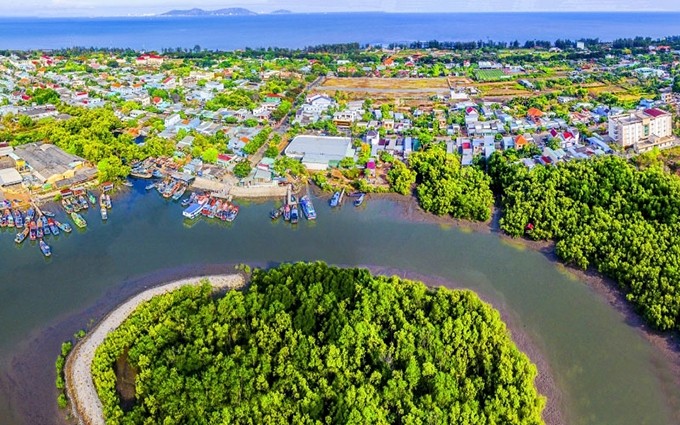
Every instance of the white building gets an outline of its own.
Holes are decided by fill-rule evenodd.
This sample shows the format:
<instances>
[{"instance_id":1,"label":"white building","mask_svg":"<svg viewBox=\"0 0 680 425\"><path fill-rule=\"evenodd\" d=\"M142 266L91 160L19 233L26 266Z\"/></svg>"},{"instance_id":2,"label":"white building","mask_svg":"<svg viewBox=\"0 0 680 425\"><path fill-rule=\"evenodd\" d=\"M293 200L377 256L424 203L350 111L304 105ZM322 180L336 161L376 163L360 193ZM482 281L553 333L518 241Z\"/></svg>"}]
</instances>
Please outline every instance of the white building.
<instances>
[{"instance_id":1,"label":"white building","mask_svg":"<svg viewBox=\"0 0 680 425\"><path fill-rule=\"evenodd\" d=\"M609 118L608 133L611 138L624 148L634 147L637 152L644 152L655 147L667 147L671 145L674 139L672 132L672 114L659 109L653 108L613 116Z\"/></svg>"},{"instance_id":2,"label":"white building","mask_svg":"<svg viewBox=\"0 0 680 425\"><path fill-rule=\"evenodd\" d=\"M302 135L295 137L284 151L286 156L298 159L310 170L324 170L345 158L354 156L354 151L352 148L352 140L348 137L335 137Z\"/></svg>"}]
</instances>

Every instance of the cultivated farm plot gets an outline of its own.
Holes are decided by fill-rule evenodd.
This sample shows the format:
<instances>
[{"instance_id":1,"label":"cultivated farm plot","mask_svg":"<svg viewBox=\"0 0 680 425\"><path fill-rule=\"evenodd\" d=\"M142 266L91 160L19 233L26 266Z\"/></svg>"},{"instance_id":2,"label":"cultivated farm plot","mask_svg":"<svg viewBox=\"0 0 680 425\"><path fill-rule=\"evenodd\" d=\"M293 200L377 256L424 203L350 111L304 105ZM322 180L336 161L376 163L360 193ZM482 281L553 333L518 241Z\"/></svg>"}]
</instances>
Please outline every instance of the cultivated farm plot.
<instances>
[{"instance_id":1,"label":"cultivated farm plot","mask_svg":"<svg viewBox=\"0 0 680 425\"><path fill-rule=\"evenodd\" d=\"M419 91L435 93L441 91L449 91L448 83L446 78L328 78L320 88L323 89L330 89L344 91L352 91L362 89L369 91L391 90L412 91Z\"/></svg>"},{"instance_id":2,"label":"cultivated farm plot","mask_svg":"<svg viewBox=\"0 0 680 425\"><path fill-rule=\"evenodd\" d=\"M491 69L487 70L478 70L474 73L478 81L492 81L511 77L507 75L501 70L497 69Z\"/></svg>"}]
</instances>

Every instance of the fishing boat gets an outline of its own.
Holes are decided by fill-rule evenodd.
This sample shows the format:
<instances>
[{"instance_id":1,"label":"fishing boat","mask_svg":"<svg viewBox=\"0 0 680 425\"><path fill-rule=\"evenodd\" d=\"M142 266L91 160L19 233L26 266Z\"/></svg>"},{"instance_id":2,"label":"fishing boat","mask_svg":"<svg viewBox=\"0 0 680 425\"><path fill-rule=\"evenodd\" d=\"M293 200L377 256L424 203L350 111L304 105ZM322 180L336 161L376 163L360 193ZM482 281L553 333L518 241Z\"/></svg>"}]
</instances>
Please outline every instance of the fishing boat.
<instances>
[{"instance_id":1,"label":"fishing boat","mask_svg":"<svg viewBox=\"0 0 680 425\"><path fill-rule=\"evenodd\" d=\"M77 226L81 228L87 227L87 223L83 217L79 214L74 212L75 213L71 213L71 217L76 225Z\"/></svg>"},{"instance_id":2,"label":"fishing boat","mask_svg":"<svg viewBox=\"0 0 680 425\"><path fill-rule=\"evenodd\" d=\"M157 178L163 178L163 173L159 170L155 169L152 173L152 177Z\"/></svg>"},{"instance_id":3,"label":"fishing boat","mask_svg":"<svg viewBox=\"0 0 680 425\"><path fill-rule=\"evenodd\" d=\"M18 210L14 210L14 215L15 227L18 228L23 228L24 224L23 216L20 210L16 209Z\"/></svg>"},{"instance_id":4,"label":"fishing boat","mask_svg":"<svg viewBox=\"0 0 680 425\"><path fill-rule=\"evenodd\" d=\"M78 198L78 201L82 209L88 209L89 207L89 205L87 200L84 195L80 195Z\"/></svg>"},{"instance_id":5,"label":"fishing boat","mask_svg":"<svg viewBox=\"0 0 680 425\"><path fill-rule=\"evenodd\" d=\"M55 221L53 218L49 218L48 220L48 224L52 234L56 236L59 235L60 231L59 227L57 226Z\"/></svg>"},{"instance_id":6,"label":"fishing boat","mask_svg":"<svg viewBox=\"0 0 680 425\"><path fill-rule=\"evenodd\" d=\"M96 200L97 200L95 196L92 192L88 191L87 194L88 199L90 203L94 206L96 205Z\"/></svg>"},{"instance_id":7,"label":"fishing boat","mask_svg":"<svg viewBox=\"0 0 680 425\"><path fill-rule=\"evenodd\" d=\"M181 206L186 208L188 206L192 203L192 201L191 197L190 197L182 200L180 204Z\"/></svg>"},{"instance_id":8,"label":"fishing boat","mask_svg":"<svg viewBox=\"0 0 680 425\"><path fill-rule=\"evenodd\" d=\"M39 243L40 249L45 257L50 257L51 255L51 249L47 243L46 243L41 239Z\"/></svg>"},{"instance_id":9,"label":"fishing boat","mask_svg":"<svg viewBox=\"0 0 680 425\"><path fill-rule=\"evenodd\" d=\"M67 214L74 212L74 209L69 200L65 199L62 199L62 205Z\"/></svg>"},{"instance_id":10,"label":"fishing boat","mask_svg":"<svg viewBox=\"0 0 680 425\"><path fill-rule=\"evenodd\" d=\"M100 208L106 208L106 193L103 192L100 194L99 201Z\"/></svg>"},{"instance_id":11,"label":"fishing boat","mask_svg":"<svg viewBox=\"0 0 680 425\"><path fill-rule=\"evenodd\" d=\"M108 194L106 194L105 200L107 210L112 208L112 204L110 195Z\"/></svg>"},{"instance_id":12,"label":"fishing boat","mask_svg":"<svg viewBox=\"0 0 680 425\"><path fill-rule=\"evenodd\" d=\"M106 220L108 219L108 215L107 210L105 207L103 207L100 209L100 213L102 220Z\"/></svg>"},{"instance_id":13,"label":"fishing boat","mask_svg":"<svg viewBox=\"0 0 680 425\"><path fill-rule=\"evenodd\" d=\"M296 204L293 204L291 208L290 215L290 220L291 224L297 224L299 220L299 213L298 208Z\"/></svg>"},{"instance_id":14,"label":"fishing boat","mask_svg":"<svg viewBox=\"0 0 680 425\"><path fill-rule=\"evenodd\" d=\"M47 217L50 218L54 218L56 215L53 213L49 211L42 211L42 214Z\"/></svg>"},{"instance_id":15,"label":"fishing boat","mask_svg":"<svg viewBox=\"0 0 680 425\"><path fill-rule=\"evenodd\" d=\"M131 182L127 181L123 182L123 184L124 185L131 188L134 186Z\"/></svg>"},{"instance_id":16,"label":"fishing boat","mask_svg":"<svg viewBox=\"0 0 680 425\"><path fill-rule=\"evenodd\" d=\"M354 200L354 206L357 207L361 206L363 203L365 198L365 194L364 193L360 193L357 199Z\"/></svg>"},{"instance_id":17,"label":"fishing boat","mask_svg":"<svg viewBox=\"0 0 680 425\"><path fill-rule=\"evenodd\" d=\"M25 240L27 236L29 231L28 226L25 230L17 234L15 238L15 242L18 244L20 244Z\"/></svg>"},{"instance_id":18,"label":"fishing boat","mask_svg":"<svg viewBox=\"0 0 680 425\"><path fill-rule=\"evenodd\" d=\"M186 190L186 186L185 185L181 185L181 186L178 191L177 191L172 195L172 199L175 201L179 200L184 194Z\"/></svg>"},{"instance_id":19,"label":"fishing boat","mask_svg":"<svg viewBox=\"0 0 680 425\"><path fill-rule=\"evenodd\" d=\"M333 195L329 202L330 206L333 207L337 207L339 204L340 196L340 192L338 191L336 191Z\"/></svg>"},{"instance_id":20,"label":"fishing boat","mask_svg":"<svg viewBox=\"0 0 680 425\"><path fill-rule=\"evenodd\" d=\"M275 220L281 217L282 213L282 208L276 208L278 209L273 209L270 213L270 218L273 220Z\"/></svg>"},{"instance_id":21,"label":"fishing boat","mask_svg":"<svg viewBox=\"0 0 680 425\"><path fill-rule=\"evenodd\" d=\"M290 205L286 204L284 207L283 214L285 222L286 221L290 221L291 217L291 209Z\"/></svg>"},{"instance_id":22,"label":"fishing boat","mask_svg":"<svg viewBox=\"0 0 680 425\"><path fill-rule=\"evenodd\" d=\"M8 211L7 212L6 210L5 215L7 222L7 227L11 228L15 227L14 218L12 214Z\"/></svg>"},{"instance_id":23,"label":"fishing boat","mask_svg":"<svg viewBox=\"0 0 680 425\"><path fill-rule=\"evenodd\" d=\"M156 183L154 182L151 183L145 187L145 190L149 191L150 190L156 187Z\"/></svg>"},{"instance_id":24,"label":"fishing boat","mask_svg":"<svg viewBox=\"0 0 680 425\"><path fill-rule=\"evenodd\" d=\"M36 226L36 237L39 239L43 238L44 234L43 228L41 224L42 223L37 223Z\"/></svg>"},{"instance_id":25,"label":"fishing boat","mask_svg":"<svg viewBox=\"0 0 680 425\"><path fill-rule=\"evenodd\" d=\"M42 215L41 219L43 231L44 235L51 235L51 230L48 224L47 218L43 216Z\"/></svg>"},{"instance_id":26,"label":"fishing boat","mask_svg":"<svg viewBox=\"0 0 680 425\"><path fill-rule=\"evenodd\" d=\"M226 221L231 222L235 220L237 216L239 211L239 207L234 205L232 205L226 214Z\"/></svg>"},{"instance_id":27,"label":"fishing boat","mask_svg":"<svg viewBox=\"0 0 680 425\"><path fill-rule=\"evenodd\" d=\"M315 220L316 218L316 214L315 209L312 203L310 198L307 196L303 196L300 201L301 208L303 213L308 220Z\"/></svg>"},{"instance_id":28,"label":"fishing boat","mask_svg":"<svg viewBox=\"0 0 680 425\"><path fill-rule=\"evenodd\" d=\"M36 240L37 236L37 226L35 222L31 222L30 225L30 231L29 236L30 234L30 240L32 241Z\"/></svg>"},{"instance_id":29,"label":"fishing boat","mask_svg":"<svg viewBox=\"0 0 680 425\"><path fill-rule=\"evenodd\" d=\"M134 169L130 172L130 176L135 178L142 179L148 179L152 178L153 174L145 169L139 168L138 169Z\"/></svg>"},{"instance_id":30,"label":"fishing boat","mask_svg":"<svg viewBox=\"0 0 680 425\"><path fill-rule=\"evenodd\" d=\"M67 233L69 233L72 231L72 227L67 223L62 223L58 221L55 220L55 223L59 229Z\"/></svg>"},{"instance_id":31,"label":"fishing boat","mask_svg":"<svg viewBox=\"0 0 680 425\"><path fill-rule=\"evenodd\" d=\"M32 221L35 215L35 210L31 207L30 207L27 212L26 215L26 222L28 222Z\"/></svg>"}]
</instances>

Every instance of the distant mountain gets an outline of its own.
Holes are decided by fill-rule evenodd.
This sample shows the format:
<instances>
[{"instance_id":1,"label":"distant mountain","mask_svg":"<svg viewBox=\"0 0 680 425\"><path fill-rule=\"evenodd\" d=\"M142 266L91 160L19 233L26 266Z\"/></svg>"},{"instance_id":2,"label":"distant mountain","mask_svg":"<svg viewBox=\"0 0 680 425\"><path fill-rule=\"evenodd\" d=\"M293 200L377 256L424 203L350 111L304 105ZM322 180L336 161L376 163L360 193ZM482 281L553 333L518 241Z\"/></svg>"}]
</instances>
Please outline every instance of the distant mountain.
<instances>
[{"instance_id":1,"label":"distant mountain","mask_svg":"<svg viewBox=\"0 0 680 425\"><path fill-rule=\"evenodd\" d=\"M245 8L226 8L210 11L205 10L197 8L186 10L172 10L168 12L161 14L161 16L251 16L258 14Z\"/></svg>"},{"instance_id":2,"label":"distant mountain","mask_svg":"<svg viewBox=\"0 0 680 425\"><path fill-rule=\"evenodd\" d=\"M293 13L292 11L285 9L280 9L278 10L272 11L271 14L289 14Z\"/></svg>"}]
</instances>

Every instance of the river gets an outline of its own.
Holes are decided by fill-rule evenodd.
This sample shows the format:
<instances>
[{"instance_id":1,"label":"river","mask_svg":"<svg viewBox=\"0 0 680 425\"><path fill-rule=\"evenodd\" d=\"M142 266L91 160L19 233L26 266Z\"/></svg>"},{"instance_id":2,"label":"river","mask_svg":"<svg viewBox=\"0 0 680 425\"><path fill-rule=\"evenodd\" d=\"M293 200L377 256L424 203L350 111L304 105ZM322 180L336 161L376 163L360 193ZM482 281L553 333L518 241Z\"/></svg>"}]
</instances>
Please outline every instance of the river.
<instances>
[{"instance_id":1,"label":"river","mask_svg":"<svg viewBox=\"0 0 680 425\"><path fill-rule=\"evenodd\" d=\"M385 199L369 199L360 209L349 205L331 211L324 199L316 199L317 222L302 221L296 228L282 222L271 223L267 215L274 202L243 203L238 219L230 225L200 219L190 225L181 218L181 207L144 190L142 181L116 199L107 223L102 223L96 210L87 214L88 229L52 239L53 258L43 259L37 246L28 242L16 248L11 231L0 232L0 424L21 425L57 423L53 368L60 342L149 282L173 278L173 274L192 274L195 270L218 269L225 263L275 264L279 262L320 260L340 265L366 265L432 276L434 282L451 282L454 286L472 289L499 309L515 331L528 339L546 361L560 396L556 401L568 424L669 424L677 422L680 389L671 377L671 364L625 318L591 288L540 253L508 243L494 233L477 232L416 219L423 216L408 204Z\"/></svg>"}]
</instances>

